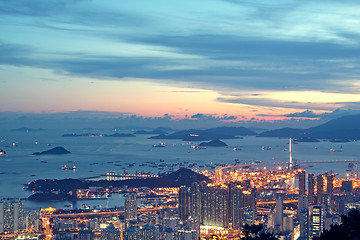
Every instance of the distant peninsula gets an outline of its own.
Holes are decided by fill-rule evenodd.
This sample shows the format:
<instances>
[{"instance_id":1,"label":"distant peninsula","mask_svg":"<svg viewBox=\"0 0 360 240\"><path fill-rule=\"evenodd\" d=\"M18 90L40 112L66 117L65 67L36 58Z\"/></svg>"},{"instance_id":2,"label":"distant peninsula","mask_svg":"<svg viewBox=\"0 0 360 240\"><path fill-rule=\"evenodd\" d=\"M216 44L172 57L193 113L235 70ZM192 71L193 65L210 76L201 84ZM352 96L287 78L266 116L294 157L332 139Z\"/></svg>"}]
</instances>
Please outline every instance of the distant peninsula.
<instances>
[{"instance_id":1,"label":"distant peninsula","mask_svg":"<svg viewBox=\"0 0 360 240\"><path fill-rule=\"evenodd\" d=\"M119 133L109 134L91 133L83 133L79 134L75 133L70 133L72 134L64 134L61 136L66 137L119 137L117 138L126 137L136 137L135 135L127 133Z\"/></svg>"},{"instance_id":2,"label":"distant peninsula","mask_svg":"<svg viewBox=\"0 0 360 240\"><path fill-rule=\"evenodd\" d=\"M67 150L63 147L59 146L60 147L56 147L46 151L38 152L33 153L32 155L59 155L70 154L71 152Z\"/></svg>"},{"instance_id":3,"label":"distant peninsula","mask_svg":"<svg viewBox=\"0 0 360 240\"><path fill-rule=\"evenodd\" d=\"M218 139L215 139L209 142L203 142L199 144L199 146L203 147L207 146L206 147L208 146L213 147L224 147L229 146L226 143Z\"/></svg>"},{"instance_id":4,"label":"distant peninsula","mask_svg":"<svg viewBox=\"0 0 360 240\"><path fill-rule=\"evenodd\" d=\"M256 133L246 128L242 127L218 127L216 128L207 129L203 130L197 129L192 129L180 131L170 134L161 134L157 136L150 137L150 139L180 139L184 141L206 141L214 139L231 139L242 138L239 136L252 136L256 135Z\"/></svg>"},{"instance_id":5,"label":"distant peninsula","mask_svg":"<svg viewBox=\"0 0 360 240\"><path fill-rule=\"evenodd\" d=\"M36 192L27 199L37 201L62 201L72 199L68 192L77 189L88 189L90 186L108 188L109 186L116 187L121 187L125 186L137 188L142 187L156 188L161 187L179 187L183 185L190 186L195 182L212 182L209 178L201 174L195 172L190 169L180 168L179 170L161 177L155 177L144 179L136 179L112 181L103 180L93 181L95 180L73 179L64 179L60 180L54 179L50 179L36 180L26 184L27 190ZM54 195L55 192L61 195Z\"/></svg>"}]
</instances>

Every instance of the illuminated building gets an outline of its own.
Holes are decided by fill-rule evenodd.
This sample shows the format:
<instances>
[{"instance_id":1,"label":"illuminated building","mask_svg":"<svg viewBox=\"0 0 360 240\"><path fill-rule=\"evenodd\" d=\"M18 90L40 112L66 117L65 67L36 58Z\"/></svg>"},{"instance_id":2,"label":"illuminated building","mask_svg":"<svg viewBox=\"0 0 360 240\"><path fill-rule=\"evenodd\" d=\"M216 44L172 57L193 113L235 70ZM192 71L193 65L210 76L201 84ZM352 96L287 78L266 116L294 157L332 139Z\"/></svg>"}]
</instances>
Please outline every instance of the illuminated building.
<instances>
[{"instance_id":1,"label":"illuminated building","mask_svg":"<svg viewBox=\"0 0 360 240\"><path fill-rule=\"evenodd\" d=\"M319 205L313 205L309 207L309 213L310 235L310 239L320 236L321 232L323 231L324 225L324 220L325 216L324 215L323 206Z\"/></svg>"},{"instance_id":2,"label":"illuminated building","mask_svg":"<svg viewBox=\"0 0 360 240\"><path fill-rule=\"evenodd\" d=\"M179 216L182 221L186 221L190 215L190 204L191 206L190 199L190 190L189 188L185 186L181 186L179 190Z\"/></svg>"},{"instance_id":3,"label":"illuminated building","mask_svg":"<svg viewBox=\"0 0 360 240\"><path fill-rule=\"evenodd\" d=\"M199 222L201 222L201 196L200 185L196 182L192 184L190 191L190 216L194 219Z\"/></svg>"},{"instance_id":4,"label":"illuminated building","mask_svg":"<svg viewBox=\"0 0 360 240\"><path fill-rule=\"evenodd\" d=\"M299 189L299 195L302 196L306 195L306 185L305 187L306 179L306 175L305 171L302 171L298 173Z\"/></svg>"},{"instance_id":5,"label":"illuminated building","mask_svg":"<svg viewBox=\"0 0 360 240\"><path fill-rule=\"evenodd\" d=\"M322 202L322 196L324 192L324 179L323 175L319 174L318 176L317 174L316 181L317 190L316 194L317 204L321 204Z\"/></svg>"},{"instance_id":6,"label":"illuminated building","mask_svg":"<svg viewBox=\"0 0 360 240\"><path fill-rule=\"evenodd\" d=\"M28 232L31 228L32 229L36 232L40 231L39 230L40 222L40 212L38 211L27 211L25 215L25 228Z\"/></svg>"},{"instance_id":7,"label":"illuminated building","mask_svg":"<svg viewBox=\"0 0 360 240\"><path fill-rule=\"evenodd\" d=\"M13 201L9 202L0 202L0 232L4 232L6 231L11 232L18 231L24 229L25 225L24 214L24 203L21 201Z\"/></svg>"},{"instance_id":8,"label":"illuminated building","mask_svg":"<svg viewBox=\"0 0 360 240\"><path fill-rule=\"evenodd\" d=\"M294 228L293 217L293 215L291 214L285 214L283 218L283 222L282 231L287 232L292 232Z\"/></svg>"},{"instance_id":9,"label":"illuminated building","mask_svg":"<svg viewBox=\"0 0 360 240\"><path fill-rule=\"evenodd\" d=\"M315 204L315 196L314 191L315 187L314 174L310 173L308 175L308 204L310 205Z\"/></svg>"},{"instance_id":10,"label":"illuminated building","mask_svg":"<svg viewBox=\"0 0 360 240\"><path fill-rule=\"evenodd\" d=\"M204 184L202 184L201 197L202 224L207 226L220 227L228 227L229 220L228 213L228 188L222 185L218 186L207 186Z\"/></svg>"},{"instance_id":11,"label":"illuminated building","mask_svg":"<svg viewBox=\"0 0 360 240\"><path fill-rule=\"evenodd\" d=\"M181 229L177 231L173 239L176 240L198 240L199 238L197 232L194 230L187 230Z\"/></svg>"},{"instance_id":12,"label":"illuminated building","mask_svg":"<svg viewBox=\"0 0 360 240\"><path fill-rule=\"evenodd\" d=\"M137 205L136 194L134 193L129 193L125 195L125 204L124 209L125 207L125 222L134 221L138 220L137 219Z\"/></svg>"},{"instance_id":13,"label":"illuminated building","mask_svg":"<svg viewBox=\"0 0 360 240\"><path fill-rule=\"evenodd\" d=\"M232 229L241 229L242 225L247 223L251 225L254 221L256 209L256 188L251 189L247 189L243 188L239 185L234 184L231 185L229 190L230 194L230 204L229 208L230 210L230 217L232 224Z\"/></svg>"}]
</instances>

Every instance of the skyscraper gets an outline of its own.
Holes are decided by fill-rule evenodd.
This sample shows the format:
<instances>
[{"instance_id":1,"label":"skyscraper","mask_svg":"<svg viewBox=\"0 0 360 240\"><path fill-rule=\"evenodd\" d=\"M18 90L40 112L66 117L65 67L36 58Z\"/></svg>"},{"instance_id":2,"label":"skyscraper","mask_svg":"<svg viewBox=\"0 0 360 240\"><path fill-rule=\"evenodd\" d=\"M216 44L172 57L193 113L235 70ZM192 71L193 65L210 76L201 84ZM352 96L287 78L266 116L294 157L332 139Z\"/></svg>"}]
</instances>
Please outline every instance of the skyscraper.
<instances>
[{"instance_id":1,"label":"skyscraper","mask_svg":"<svg viewBox=\"0 0 360 240\"><path fill-rule=\"evenodd\" d=\"M316 189L317 187L316 197L317 201L316 199L317 204L321 204L322 202L322 196L324 192L324 178L322 174L318 174L316 178Z\"/></svg>"},{"instance_id":2,"label":"skyscraper","mask_svg":"<svg viewBox=\"0 0 360 240\"><path fill-rule=\"evenodd\" d=\"M130 221L136 221L137 219L137 206L136 193L129 193L125 195L125 221L126 223Z\"/></svg>"},{"instance_id":3,"label":"skyscraper","mask_svg":"<svg viewBox=\"0 0 360 240\"><path fill-rule=\"evenodd\" d=\"M299 195L302 196L306 195L306 175L305 171L302 171L298 173L299 189Z\"/></svg>"},{"instance_id":4,"label":"skyscraper","mask_svg":"<svg viewBox=\"0 0 360 240\"><path fill-rule=\"evenodd\" d=\"M283 199L281 197L277 197L276 200L275 217L274 225L275 229L282 230L283 222Z\"/></svg>"},{"instance_id":5,"label":"skyscraper","mask_svg":"<svg viewBox=\"0 0 360 240\"><path fill-rule=\"evenodd\" d=\"M324 226L324 214L323 207L320 205L313 205L309 207L309 212L310 218L309 216L310 232L309 237L311 239L320 235L323 230Z\"/></svg>"},{"instance_id":6,"label":"skyscraper","mask_svg":"<svg viewBox=\"0 0 360 240\"><path fill-rule=\"evenodd\" d=\"M181 186L179 190L179 216L182 221L186 221L190 215L190 204L191 206L190 197L190 190L189 188L185 186Z\"/></svg>"},{"instance_id":7,"label":"skyscraper","mask_svg":"<svg viewBox=\"0 0 360 240\"><path fill-rule=\"evenodd\" d=\"M239 185L232 185L230 188L230 207L229 205L230 213L230 217L232 224L232 228L237 229L241 229L242 225L246 223L253 224L255 215L255 206L256 204L255 199L256 191L253 189L249 189L243 188Z\"/></svg>"},{"instance_id":8,"label":"skyscraper","mask_svg":"<svg viewBox=\"0 0 360 240\"><path fill-rule=\"evenodd\" d=\"M315 204L315 196L314 191L315 187L314 174L310 173L308 175L308 201L309 205Z\"/></svg>"}]
</instances>

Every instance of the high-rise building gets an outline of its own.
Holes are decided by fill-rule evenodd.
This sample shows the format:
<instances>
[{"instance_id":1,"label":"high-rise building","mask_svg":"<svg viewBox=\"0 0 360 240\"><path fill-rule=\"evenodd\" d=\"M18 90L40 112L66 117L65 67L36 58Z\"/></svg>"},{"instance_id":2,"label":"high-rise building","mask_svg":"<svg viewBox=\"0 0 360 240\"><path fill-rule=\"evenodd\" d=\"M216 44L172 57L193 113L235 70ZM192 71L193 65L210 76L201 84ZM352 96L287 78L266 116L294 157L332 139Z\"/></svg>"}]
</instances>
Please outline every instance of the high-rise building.
<instances>
[{"instance_id":1,"label":"high-rise building","mask_svg":"<svg viewBox=\"0 0 360 240\"><path fill-rule=\"evenodd\" d=\"M256 203L255 199L256 199L256 188L251 189L247 189L235 184L236 185L231 185L230 190L229 188L230 194L230 207L229 205L230 213L230 219L232 223L232 228L237 229L241 229L242 225L247 223L251 225L254 223L255 214L256 208L255 210Z\"/></svg>"},{"instance_id":2,"label":"high-rise building","mask_svg":"<svg viewBox=\"0 0 360 240\"><path fill-rule=\"evenodd\" d=\"M219 186L209 186L203 185L201 192L201 203L202 217L201 217L203 225L221 227L227 227L229 222L228 213L228 187L223 185Z\"/></svg>"},{"instance_id":3,"label":"high-rise building","mask_svg":"<svg viewBox=\"0 0 360 240\"><path fill-rule=\"evenodd\" d=\"M192 184L190 191L190 216L194 219L199 222L201 222L201 196L200 185L196 182Z\"/></svg>"},{"instance_id":4,"label":"high-rise building","mask_svg":"<svg viewBox=\"0 0 360 240\"><path fill-rule=\"evenodd\" d=\"M306 208L299 211L298 215L298 219L300 224L300 239L303 240L308 240L309 238L309 210Z\"/></svg>"},{"instance_id":5,"label":"high-rise building","mask_svg":"<svg viewBox=\"0 0 360 240\"><path fill-rule=\"evenodd\" d=\"M283 221L283 199L281 197L277 197L276 200L275 217L274 225L275 229L282 231Z\"/></svg>"},{"instance_id":6,"label":"high-rise building","mask_svg":"<svg viewBox=\"0 0 360 240\"><path fill-rule=\"evenodd\" d=\"M303 209L307 209L308 207L308 198L309 197L300 195L299 197L298 195L298 204L297 213L299 214Z\"/></svg>"},{"instance_id":7,"label":"high-rise building","mask_svg":"<svg viewBox=\"0 0 360 240\"><path fill-rule=\"evenodd\" d=\"M125 218L124 218L126 223L132 221L136 221L137 219L137 206L136 193L129 193L125 195L125 207L124 205L125 211ZM127 227L129 227L128 224Z\"/></svg>"},{"instance_id":8,"label":"high-rise building","mask_svg":"<svg viewBox=\"0 0 360 240\"><path fill-rule=\"evenodd\" d=\"M324 178L322 174L318 174L316 178L316 186L317 190L316 195L316 200L317 204L321 204L322 198L322 196L324 192Z\"/></svg>"},{"instance_id":9,"label":"high-rise building","mask_svg":"<svg viewBox=\"0 0 360 240\"><path fill-rule=\"evenodd\" d=\"M299 189L299 195L302 196L306 195L306 172L304 171L302 171L298 173Z\"/></svg>"},{"instance_id":10,"label":"high-rise building","mask_svg":"<svg viewBox=\"0 0 360 240\"><path fill-rule=\"evenodd\" d=\"M311 205L315 204L315 191L314 193L315 185L314 174L310 173L308 175L308 201L309 205Z\"/></svg>"},{"instance_id":11,"label":"high-rise building","mask_svg":"<svg viewBox=\"0 0 360 240\"><path fill-rule=\"evenodd\" d=\"M25 225L24 214L24 203L21 201L13 201L9 202L0 202L0 232L13 232L18 231L24 229Z\"/></svg>"},{"instance_id":12,"label":"high-rise building","mask_svg":"<svg viewBox=\"0 0 360 240\"><path fill-rule=\"evenodd\" d=\"M185 186L181 186L179 190L179 216L182 221L186 221L190 215L190 188L189 188Z\"/></svg>"},{"instance_id":13,"label":"high-rise building","mask_svg":"<svg viewBox=\"0 0 360 240\"><path fill-rule=\"evenodd\" d=\"M325 217L324 215L323 206L319 205L313 205L309 207L309 219L310 231L309 238L312 239L315 237L321 236L320 235L324 228L324 221Z\"/></svg>"}]
</instances>

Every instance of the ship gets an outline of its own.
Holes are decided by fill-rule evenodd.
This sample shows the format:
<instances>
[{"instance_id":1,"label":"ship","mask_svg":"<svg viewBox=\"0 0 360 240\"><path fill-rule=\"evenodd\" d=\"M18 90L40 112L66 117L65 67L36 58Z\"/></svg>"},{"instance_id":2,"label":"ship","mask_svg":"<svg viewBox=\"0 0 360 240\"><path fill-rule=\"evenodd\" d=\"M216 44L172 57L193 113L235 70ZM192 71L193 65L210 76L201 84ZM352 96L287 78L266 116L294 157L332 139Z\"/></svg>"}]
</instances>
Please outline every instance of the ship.
<instances>
[{"instance_id":1,"label":"ship","mask_svg":"<svg viewBox=\"0 0 360 240\"><path fill-rule=\"evenodd\" d=\"M65 170L76 170L76 166L75 165L72 167L66 165L66 164L60 169Z\"/></svg>"},{"instance_id":2,"label":"ship","mask_svg":"<svg viewBox=\"0 0 360 240\"><path fill-rule=\"evenodd\" d=\"M165 143L163 142L162 142L158 144L154 144L153 147L165 147Z\"/></svg>"},{"instance_id":3,"label":"ship","mask_svg":"<svg viewBox=\"0 0 360 240\"><path fill-rule=\"evenodd\" d=\"M340 149L336 149L332 148L329 150L332 152L342 152L342 147L341 145Z\"/></svg>"}]
</instances>

